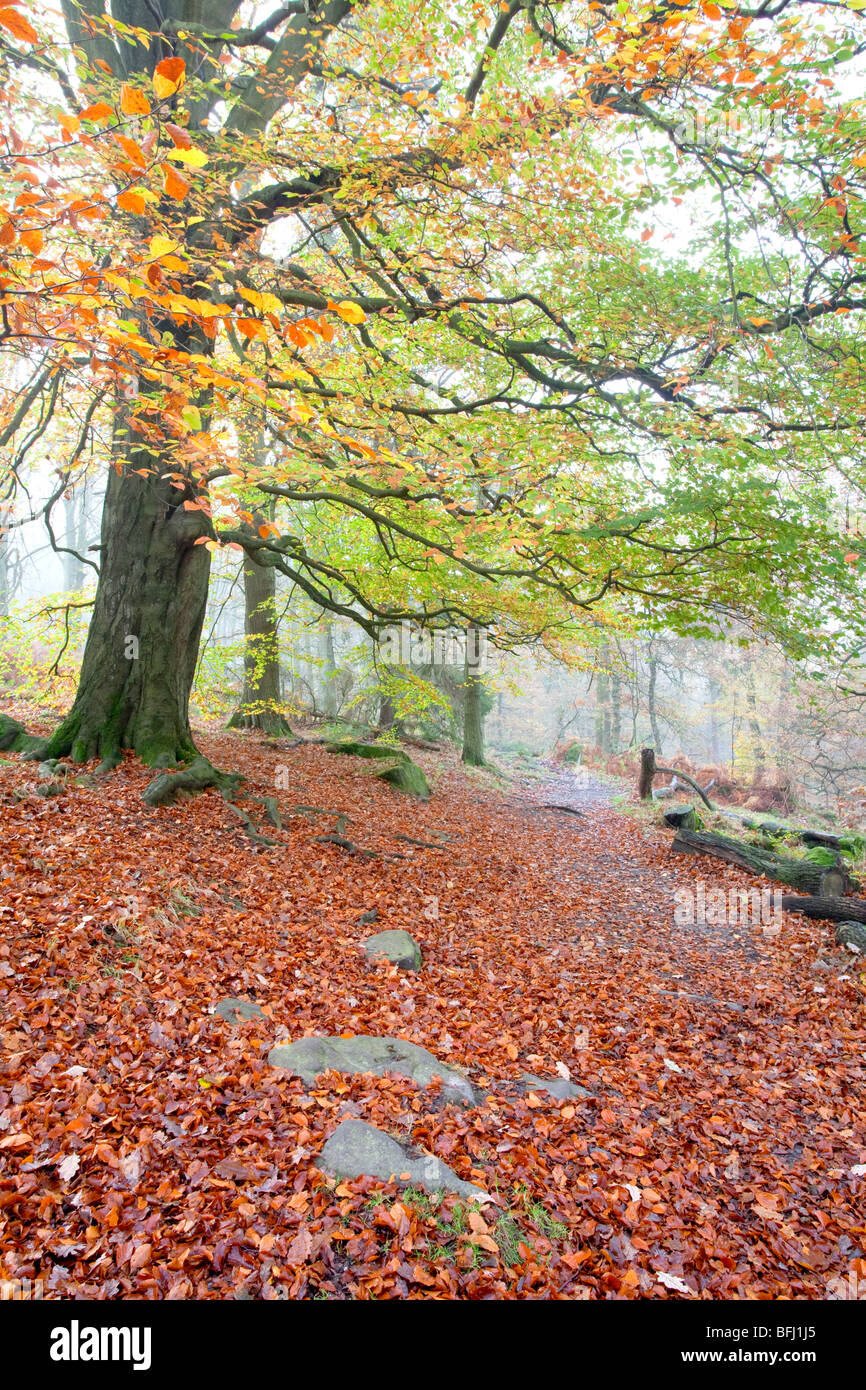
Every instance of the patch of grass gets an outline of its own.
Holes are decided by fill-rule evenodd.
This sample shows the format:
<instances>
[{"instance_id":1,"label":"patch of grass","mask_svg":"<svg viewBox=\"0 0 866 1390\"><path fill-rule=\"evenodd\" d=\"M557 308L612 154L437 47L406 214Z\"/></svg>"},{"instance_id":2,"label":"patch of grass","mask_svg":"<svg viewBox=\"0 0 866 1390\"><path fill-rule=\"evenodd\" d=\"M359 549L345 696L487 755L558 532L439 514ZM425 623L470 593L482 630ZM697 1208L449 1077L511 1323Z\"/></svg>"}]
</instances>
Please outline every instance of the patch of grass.
<instances>
[{"instance_id":1,"label":"patch of grass","mask_svg":"<svg viewBox=\"0 0 866 1390\"><path fill-rule=\"evenodd\" d=\"M202 911L190 896L176 885L171 891L169 898L169 906L178 916L192 916L197 917L202 915Z\"/></svg>"},{"instance_id":2,"label":"patch of grass","mask_svg":"<svg viewBox=\"0 0 866 1390\"><path fill-rule=\"evenodd\" d=\"M510 1266L520 1263L522 1257L519 1250L519 1244L522 1239L522 1233L519 1225L513 1214L509 1212L500 1216L494 1229L493 1237L499 1248L503 1261Z\"/></svg>"},{"instance_id":3,"label":"patch of grass","mask_svg":"<svg viewBox=\"0 0 866 1390\"><path fill-rule=\"evenodd\" d=\"M533 1224L538 1232L549 1240L562 1239L567 1235L567 1227L561 1222L552 1217L540 1202L526 1202L525 1209L527 1217Z\"/></svg>"}]
</instances>

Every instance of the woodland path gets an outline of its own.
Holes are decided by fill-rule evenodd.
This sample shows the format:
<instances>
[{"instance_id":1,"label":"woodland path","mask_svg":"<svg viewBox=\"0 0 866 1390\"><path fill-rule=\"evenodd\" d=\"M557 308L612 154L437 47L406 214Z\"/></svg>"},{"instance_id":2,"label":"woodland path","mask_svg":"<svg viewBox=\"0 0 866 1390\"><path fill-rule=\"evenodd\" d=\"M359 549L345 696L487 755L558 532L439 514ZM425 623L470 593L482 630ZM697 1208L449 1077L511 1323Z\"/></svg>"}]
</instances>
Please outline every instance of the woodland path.
<instances>
[{"instance_id":1,"label":"woodland path","mask_svg":"<svg viewBox=\"0 0 866 1390\"><path fill-rule=\"evenodd\" d=\"M675 927L673 890L698 883L749 886L737 869L673 859L669 835L612 809L603 791L561 777L504 791L488 774L470 774L441 754L418 754L435 789L429 804L417 804L375 781L360 760L333 757L320 747L274 750L247 734L202 737L214 762L246 773L244 806L276 843L257 846L214 792L151 812L139 797L149 774L127 762L102 787L76 788L48 801L33 795L34 767L11 759L0 768L0 1252L6 1277L40 1272L49 1294L107 1297L266 1297L624 1298L826 1297L829 1282L863 1270L865 1135L862 971L834 953L830 928L791 916L776 935L755 927ZM471 1225L451 1222L451 1198L439 1212L366 1181L330 1185L315 1165L323 1143L344 1115L358 1116L435 1154L499 1200ZM305 1033L398 1035L421 1044L494 1094L473 1110L456 1108L398 1078L325 1076L312 1091L266 1066L270 1046ZM424 969L412 975L363 960L364 936L388 927L409 929L424 950ZM516 1087L522 1072L569 1076L592 1095L567 1102ZM347 836L379 855L367 860L318 839L335 820L292 810L300 805L348 813ZM212 1013L225 995L256 1000L266 1016L234 1027ZM267 828L254 796L277 795L284 828ZM578 804L582 817L543 808L542 801Z\"/></svg>"}]
</instances>

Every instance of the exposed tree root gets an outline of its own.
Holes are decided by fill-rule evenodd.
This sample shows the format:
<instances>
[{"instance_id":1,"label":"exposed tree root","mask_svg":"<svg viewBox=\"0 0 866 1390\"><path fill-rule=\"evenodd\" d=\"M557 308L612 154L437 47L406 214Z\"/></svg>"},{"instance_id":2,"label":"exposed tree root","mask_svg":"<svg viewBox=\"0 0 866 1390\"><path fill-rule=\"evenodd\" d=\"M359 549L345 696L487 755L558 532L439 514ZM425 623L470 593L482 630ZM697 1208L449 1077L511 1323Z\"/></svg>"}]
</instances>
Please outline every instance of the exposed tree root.
<instances>
[{"instance_id":1,"label":"exposed tree root","mask_svg":"<svg viewBox=\"0 0 866 1390\"><path fill-rule=\"evenodd\" d=\"M210 788L218 789L229 801L237 793L242 779L240 774L219 772L203 755L199 753L187 767L175 772L162 772L148 785L143 794L144 800L152 807L170 804L180 796L190 796Z\"/></svg>"},{"instance_id":2,"label":"exposed tree root","mask_svg":"<svg viewBox=\"0 0 866 1390\"><path fill-rule=\"evenodd\" d=\"M5 714L0 714L0 751L21 752L27 759L33 759L40 755L40 751L46 746L46 740L28 735L23 725Z\"/></svg>"},{"instance_id":3,"label":"exposed tree root","mask_svg":"<svg viewBox=\"0 0 866 1390\"><path fill-rule=\"evenodd\" d=\"M332 844L344 850L365 858L375 858L380 857L379 852L364 848L356 845L351 841L339 834L333 833L327 835L314 837L317 843Z\"/></svg>"},{"instance_id":4,"label":"exposed tree root","mask_svg":"<svg viewBox=\"0 0 866 1390\"><path fill-rule=\"evenodd\" d=\"M234 712L227 724L226 728L240 728L257 730L275 738L292 737L293 731L289 723L279 712L269 709L253 712L245 712L240 708Z\"/></svg>"},{"instance_id":5,"label":"exposed tree root","mask_svg":"<svg viewBox=\"0 0 866 1390\"><path fill-rule=\"evenodd\" d=\"M447 852L444 845L416 838L397 832L392 837L403 842L422 847Z\"/></svg>"},{"instance_id":6,"label":"exposed tree root","mask_svg":"<svg viewBox=\"0 0 866 1390\"><path fill-rule=\"evenodd\" d=\"M260 834L250 816L239 806L227 798L227 804L230 810L238 816L242 823L242 827L253 843L267 847L274 847L277 842Z\"/></svg>"},{"instance_id":7,"label":"exposed tree root","mask_svg":"<svg viewBox=\"0 0 866 1390\"><path fill-rule=\"evenodd\" d=\"M269 822L274 828L281 829L282 825L281 817L278 803L276 798L272 797L252 797L253 801L265 807L265 813Z\"/></svg>"}]
</instances>

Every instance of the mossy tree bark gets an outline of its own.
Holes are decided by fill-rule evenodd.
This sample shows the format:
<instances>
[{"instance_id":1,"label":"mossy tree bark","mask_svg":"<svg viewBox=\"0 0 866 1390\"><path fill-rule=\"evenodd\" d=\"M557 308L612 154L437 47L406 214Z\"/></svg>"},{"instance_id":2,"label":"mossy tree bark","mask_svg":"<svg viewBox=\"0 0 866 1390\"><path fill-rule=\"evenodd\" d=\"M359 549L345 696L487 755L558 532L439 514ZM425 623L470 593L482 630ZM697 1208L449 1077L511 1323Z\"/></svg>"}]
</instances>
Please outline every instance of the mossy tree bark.
<instances>
[{"instance_id":1,"label":"mossy tree bark","mask_svg":"<svg viewBox=\"0 0 866 1390\"><path fill-rule=\"evenodd\" d=\"M68 715L41 750L43 756L71 756L77 763L99 756L106 767L117 763L124 748L134 750L149 766L164 767L194 758L197 754L189 727L188 708L207 596L210 565L209 547L195 543L212 532L203 511L184 509L187 493L155 472L148 476L110 469L102 516L100 576L75 701Z\"/></svg>"},{"instance_id":2,"label":"mossy tree bark","mask_svg":"<svg viewBox=\"0 0 866 1390\"><path fill-rule=\"evenodd\" d=\"M230 727L256 728L272 735L290 735L292 731L282 712L281 681L278 629L276 609L276 571L273 566L259 564L250 554L246 554L243 567L245 608L244 684L240 704L229 722ZM265 520L263 516L256 519L256 525Z\"/></svg>"},{"instance_id":3,"label":"mossy tree bark","mask_svg":"<svg viewBox=\"0 0 866 1390\"><path fill-rule=\"evenodd\" d=\"M482 703L483 683L480 672L481 660L481 636L479 628L473 623L467 628L465 662L464 666L463 735L462 762L474 766L484 766L485 760L483 724L484 718Z\"/></svg>"}]
</instances>

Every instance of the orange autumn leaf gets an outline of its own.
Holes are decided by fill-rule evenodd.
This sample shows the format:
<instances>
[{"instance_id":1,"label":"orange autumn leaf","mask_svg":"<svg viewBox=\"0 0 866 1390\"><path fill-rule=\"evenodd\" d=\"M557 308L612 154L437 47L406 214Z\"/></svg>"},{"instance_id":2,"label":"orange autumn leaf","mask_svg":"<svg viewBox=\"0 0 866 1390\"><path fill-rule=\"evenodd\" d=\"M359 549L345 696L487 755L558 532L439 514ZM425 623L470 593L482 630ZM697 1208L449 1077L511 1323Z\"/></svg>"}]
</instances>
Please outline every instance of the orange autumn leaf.
<instances>
[{"instance_id":1,"label":"orange autumn leaf","mask_svg":"<svg viewBox=\"0 0 866 1390\"><path fill-rule=\"evenodd\" d=\"M98 102L85 107L80 114L80 119L97 122L103 122L112 118L115 114L114 109L105 102Z\"/></svg>"},{"instance_id":2,"label":"orange autumn leaf","mask_svg":"<svg viewBox=\"0 0 866 1390\"><path fill-rule=\"evenodd\" d=\"M146 157L140 146L133 139L118 133L114 138L120 146L128 159L140 169L146 168Z\"/></svg>"},{"instance_id":3,"label":"orange autumn leaf","mask_svg":"<svg viewBox=\"0 0 866 1390\"><path fill-rule=\"evenodd\" d=\"M268 337L267 329L264 323L258 319L246 317L240 317L234 321L238 330L246 339L258 339L263 341L267 341Z\"/></svg>"},{"instance_id":4,"label":"orange autumn leaf","mask_svg":"<svg viewBox=\"0 0 866 1390\"><path fill-rule=\"evenodd\" d=\"M185 61L178 57L172 57L161 60L156 66L153 77L153 84L155 93L161 100L173 95L182 86L185 79Z\"/></svg>"},{"instance_id":5,"label":"orange autumn leaf","mask_svg":"<svg viewBox=\"0 0 866 1390\"><path fill-rule=\"evenodd\" d=\"M164 191L173 198L179 201L183 200L189 192L190 184L169 164L162 165Z\"/></svg>"},{"instance_id":6,"label":"orange autumn leaf","mask_svg":"<svg viewBox=\"0 0 866 1390\"><path fill-rule=\"evenodd\" d=\"M117 196L117 204L121 209L134 215L141 215L145 214L147 206L146 201L142 194L135 190L126 190Z\"/></svg>"},{"instance_id":7,"label":"orange autumn leaf","mask_svg":"<svg viewBox=\"0 0 866 1390\"><path fill-rule=\"evenodd\" d=\"M32 25L16 10L9 6L3 6L0 10L0 26L16 38L32 44L38 43L39 37Z\"/></svg>"},{"instance_id":8,"label":"orange autumn leaf","mask_svg":"<svg viewBox=\"0 0 866 1390\"><path fill-rule=\"evenodd\" d=\"M121 110L124 114L132 116L138 115L145 116L150 114L150 104L143 92L129 84L123 84L121 88L120 101Z\"/></svg>"}]
</instances>

